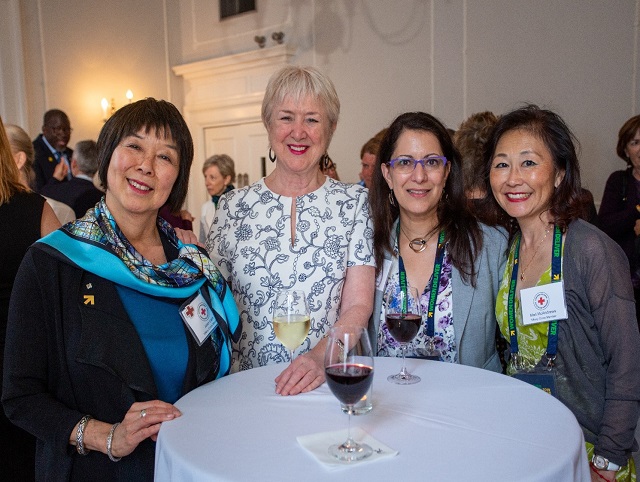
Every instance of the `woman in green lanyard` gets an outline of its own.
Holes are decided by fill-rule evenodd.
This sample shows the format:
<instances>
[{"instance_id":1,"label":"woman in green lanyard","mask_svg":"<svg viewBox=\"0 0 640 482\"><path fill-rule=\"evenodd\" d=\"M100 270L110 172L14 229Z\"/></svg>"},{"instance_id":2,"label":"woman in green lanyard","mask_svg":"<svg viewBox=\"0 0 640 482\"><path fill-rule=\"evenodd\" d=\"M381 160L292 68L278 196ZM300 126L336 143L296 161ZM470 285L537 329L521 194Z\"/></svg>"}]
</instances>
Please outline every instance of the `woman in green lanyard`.
<instances>
[{"instance_id":1,"label":"woman in green lanyard","mask_svg":"<svg viewBox=\"0 0 640 482\"><path fill-rule=\"evenodd\" d=\"M514 221L514 233L496 307L496 314L502 332L510 345L511 354L508 373L540 387L553 394L572 410L583 430L592 467L592 481L637 480L631 452L639 448L633 437L640 412L640 336L636 324L633 292L629 279L620 274L628 272L627 260L619 246L597 228L579 219L582 208L579 166L572 133L562 119L553 112L530 105L501 116L487 145L485 170L488 195L484 201L487 209L498 204Z\"/></svg>"},{"instance_id":2,"label":"woman in green lanyard","mask_svg":"<svg viewBox=\"0 0 640 482\"><path fill-rule=\"evenodd\" d=\"M378 356L401 356L401 348L385 326L385 299L397 299L396 295L409 285L419 290L423 319L417 335L407 348L407 356L431 358L429 350L434 343L439 360L502 371L495 345L496 322L493 308L506 258L507 238L505 232L479 224L468 210L463 186L460 158L444 125L433 116L420 112L409 112L401 115L393 121L382 141L371 188L371 210L374 222L374 249L377 268L376 292L373 315L369 325L370 335Z\"/></svg>"}]
</instances>

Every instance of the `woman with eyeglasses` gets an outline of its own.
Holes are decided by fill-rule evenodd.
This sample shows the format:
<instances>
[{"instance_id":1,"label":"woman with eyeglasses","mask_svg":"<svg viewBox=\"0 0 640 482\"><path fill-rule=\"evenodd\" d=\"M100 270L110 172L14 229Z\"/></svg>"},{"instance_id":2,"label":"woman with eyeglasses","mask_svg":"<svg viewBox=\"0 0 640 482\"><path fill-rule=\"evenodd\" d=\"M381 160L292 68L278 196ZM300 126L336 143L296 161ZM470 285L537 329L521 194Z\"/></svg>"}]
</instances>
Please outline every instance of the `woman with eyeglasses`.
<instances>
[{"instance_id":1,"label":"woman with eyeglasses","mask_svg":"<svg viewBox=\"0 0 640 482\"><path fill-rule=\"evenodd\" d=\"M504 231L479 224L468 210L462 179L460 158L444 125L437 118L422 112L409 112L394 119L382 141L377 159L371 190L377 282L373 316L369 329L378 356L401 356L400 347L385 325L383 300L410 286L417 288L423 313L422 323L416 336L407 348L407 356L432 357L428 352L434 345L441 361L475 366L499 372L501 367L495 345L496 321L493 309L506 259L507 236ZM434 285L433 302L436 308L430 313L428 309Z\"/></svg>"}]
</instances>

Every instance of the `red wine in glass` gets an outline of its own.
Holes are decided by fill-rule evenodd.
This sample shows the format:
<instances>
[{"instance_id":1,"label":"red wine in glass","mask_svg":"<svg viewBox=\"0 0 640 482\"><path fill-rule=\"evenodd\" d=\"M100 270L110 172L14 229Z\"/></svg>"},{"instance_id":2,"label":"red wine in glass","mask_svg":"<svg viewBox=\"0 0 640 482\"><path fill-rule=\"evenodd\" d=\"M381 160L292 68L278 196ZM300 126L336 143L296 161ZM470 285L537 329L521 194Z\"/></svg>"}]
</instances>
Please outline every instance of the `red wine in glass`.
<instances>
[{"instance_id":1,"label":"red wine in glass","mask_svg":"<svg viewBox=\"0 0 640 482\"><path fill-rule=\"evenodd\" d=\"M347 405L352 405L358 402L367 392L372 382L373 376L373 369L369 366L354 364L337 364L326 367L325 372L328 385L330 389L339 401Z\"/></svg>"},{"instance_id":2,"label":"red wine in glass","mask_svg":"<svg viewBox=\"0 0 640 482\"><path fill-rule=\"evenodd\" d=\"M407 344L413 340L417 334L422 323L422 317L419 293L415 288L408 286L406 290L402 290L388 293L386 297L385 316L385 322L390 334L400 345L402 356L402 367L400 372L386 378L392 383L404 385L413 384L420 381L420 377L408 373L406 369L406 364L405 360Z\"/></svg>"},{"instance_id":3,"label":"red wine in glass","mask_svg":"<svg viewBox=\"0 0 640 482\"><path fill-rule=\"evenodd\" d=\"M388 313L386 316L386 325L393 338L400 343L407 343L413 340L417 334L422 322L421 316L417 314L409 313L404 314L400 313Z\"/></svg>"},{"instance_id":4,"label":"red wine in glass","mask_svg":"<svg viewBox=\"0 0 640 482\"><path fill-rule=\"evenodd\" d=\"M330 455L342 461L351 462L363 459L371 455L373 451L369 445L357 442L351 437L350 426L350 416L354 409L354 405L359 402L368 391L372 384L374 362L371 345L366 328L361 327L335 326L330 329L326 344L324 363L325 375L329 387L331 391L347 410L348 422L347 438L343 443L331 445L328 449Z\"/></svg>"}]
</instances>

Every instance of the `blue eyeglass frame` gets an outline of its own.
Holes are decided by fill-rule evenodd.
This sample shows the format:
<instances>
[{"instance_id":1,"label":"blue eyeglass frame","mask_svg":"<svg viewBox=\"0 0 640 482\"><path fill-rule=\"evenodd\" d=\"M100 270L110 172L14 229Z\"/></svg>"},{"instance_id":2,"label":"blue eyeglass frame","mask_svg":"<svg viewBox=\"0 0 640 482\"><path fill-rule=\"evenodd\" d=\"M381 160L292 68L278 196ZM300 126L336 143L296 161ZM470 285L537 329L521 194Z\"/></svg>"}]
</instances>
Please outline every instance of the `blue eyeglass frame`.
<instances>
[{"instance_id":1,"label":"blue eyeglass frame","mask_svg":"<svg viewBox=\"0 0 640 482\"><path fill-rule=\"evenodd\" d=\"M443 163L443 167L445 167L448 161L445 156L427 156L420 159L416 159L409 157L402 157L391 159L388 163L392 169L394 168L397 161L404 161L413 160L414 163L412 171L416 169L417 164L421 164L422 168L425 169L425 160L436 159L440 159Z\"/></svg>"}]
</instances>

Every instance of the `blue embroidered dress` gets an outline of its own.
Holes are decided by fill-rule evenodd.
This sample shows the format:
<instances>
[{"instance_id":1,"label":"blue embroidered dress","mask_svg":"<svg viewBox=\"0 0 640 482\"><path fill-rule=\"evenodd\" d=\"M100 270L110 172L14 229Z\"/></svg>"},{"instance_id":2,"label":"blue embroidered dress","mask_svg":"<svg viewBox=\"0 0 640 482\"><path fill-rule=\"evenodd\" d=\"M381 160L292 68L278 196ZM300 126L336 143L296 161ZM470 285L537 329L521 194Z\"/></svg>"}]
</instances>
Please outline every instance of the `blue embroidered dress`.
<instances>
[{"instance_id":1,"label":"blue embroidered dress","mask_svg":"<svg viewBox=\"0 0 640 482\"><path fill-rule=\"evenodd\" d=\"M243 322L243 332L238 343L233 344L232 372L290 360L288 351L275 337L272 326L273 304L277 290L291 288L305 290L311 313L311 326L309 334L296 353L303 353L314 347L339 317L342 290L348 267L360 265L374 266L372 244L373 230L369 213L368 192L366 188L339 182L327 177L324 184L315 191L296 198L281 196L270 191L262 179L248 187L229 192L220 199L212 228L207 240L207 247L212 259L229 282ZM295 239L291 239L291 208L293 202L296 210Z\"/></svg>"}]
</instances>

